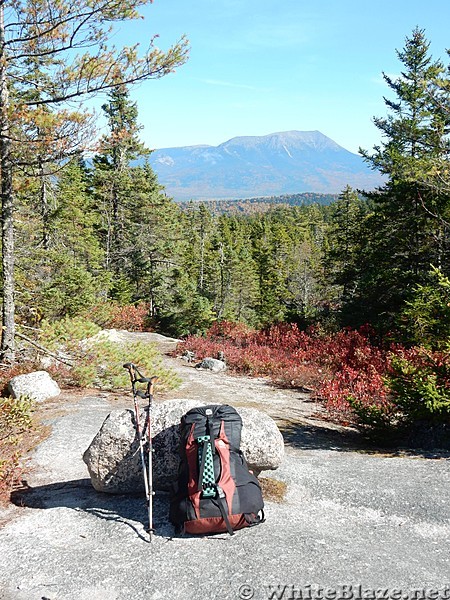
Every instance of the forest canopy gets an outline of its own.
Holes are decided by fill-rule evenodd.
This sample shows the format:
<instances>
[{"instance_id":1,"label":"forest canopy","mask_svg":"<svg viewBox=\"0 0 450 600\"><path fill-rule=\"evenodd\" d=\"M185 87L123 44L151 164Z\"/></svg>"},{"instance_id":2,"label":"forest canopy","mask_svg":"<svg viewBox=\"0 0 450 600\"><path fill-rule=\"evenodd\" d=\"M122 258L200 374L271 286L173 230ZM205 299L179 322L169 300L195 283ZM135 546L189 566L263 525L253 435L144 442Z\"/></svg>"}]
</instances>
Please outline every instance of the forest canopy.
<instances>
[{"instance_id":1,"label":"forest canopy","mask_svg":"<svg viewBox=\"0 0 450 600\"><path fill-rule=\"evenodd\" d=\"M277 201L257 211L257 201L238 213L234 206L191 202L181 206L168 197L145 157L150 153L140 139L138 107L130 98L129 87L136 80L162 76L185 61L187 48L183 39L165 53L153 48L141 59L133 49L118 51L116 67L108 69L106 21L135 17L136 3L103 1L94 11L90 2L80 2L73 14L66 2L58 2L59 12L29 16L29 2L17 3L17 20L0 26L0 141L2 190L3 330L3 362L15 361L15 329L41 328L64 319L80 317L106 327L149 328L180 337L214 331L224 321L267 333L247 335L243 344L259 344L264 335L279 350L288 338L301 345L292 356L308 365L305 343L314 354L320 346L346 362L333 367L317 352L316 371L330 374L327 383L322 375L322 392L334 401L345 396L345 404L371 425L399 414L421 416L424 402L435 416L448 420L450 412L450 164L449 160L450 90L449 66L432 58L424 31L416 28L398 53L402 74L396 78L383 75L390 96L385 98L386 116L373 118L383 141L372 149L359 151L370 166L384 174L386 183L374 191L354 190L347 186L332 203L300 201L300 206ZM62 101L100 91L108 92L103 108L109 131L99 139L94 157L87 162L84 149L90 123L79 111L67 112ZM104 40L94 57L83 54L67 65L65 41L69 38L76 50L94 41ZM93 30L77 29L83 6L92 19ZM414 410L399 409L404 398L414 399ZM379 354L395 344L396 355ZM299 386L297 365L291 381ZM394 413L387 399L397 397ZM78 45L74 41L80 32L86 36ZM273 330L282 323L292 328Z\"/></svg>"},{"instance_id":2,"label":"forest canopy","mask_svg":"<svg viewBox=\"0 0 450 600\"><path fill-rule=\"evenodd\" d=\"M145 158L149 153L139 138L138 106L130 100L128 84L121 80L103 81L108 93L103 109L110 131L101 138L94 158L87 163L80 146L64 149L53 142L63 134L50 120L57 117L62 127L75 127L76 115L51 111L49 105L63 93L71 95L69 82L57 90L44 73L47 59L56 70L73 69L63 54L54 53L57 41L46 40L52 53L47 57L43 39L31 43L32 30L21 28L22 44L4 37L3 51L9 61L5 86L11 105L7 110L3 101L3 114L11 114L11 107L24 107L23 119L5 123L2 136L7 168L2 169L4 230L12 218L7 201L13 199L15 232L14 265L16 321L33 327L42 321L77 315L103 302L134 305L143 302L148 308L148 324L177 336L206 330L216 320L242 321L256 328L284 321L335 328L371 323L381 335L390 330L398 339L420 342L420 331L431 330L423 322L424 290L435 290L429 298L441 295L437 282L450 275L449 251L450 185L448 129L450 110L448 67L431 58L425 32L416 28L398 53L403 75L396 79L383 75L392 97L386 101L387 116L373 118L384 139L379 146L361 152L367 162L387 176L385 185L370 193L348 187L331 204L312 202L305 197L279 199L263 211L249 209L236 214L229 202L224 206L192 202L181 206L168 197ZM186 48L181 42L166 54L150 52L155 75L184 61ZM4 264L3 293L8 302L9 266ZM9 259L8 238L3 239L3 260ZM133 74L144 66L129 59ZM28 155L30 138L35 143L32 162ZM41 23L34 23L34 31L41 32L48 14ZM124 2L117 18L129 15ZM20 68L28 80L18 85ZM61 157L48 152L55 147L61 148ZM64 22L63 4L57 18ZM19 60L19 48L29 53ZM12 130L19 141L10 141ZM52 119L42 120L47 110ZM303 205L288 206L294 200Z\"/></svg>"}]
</instances>

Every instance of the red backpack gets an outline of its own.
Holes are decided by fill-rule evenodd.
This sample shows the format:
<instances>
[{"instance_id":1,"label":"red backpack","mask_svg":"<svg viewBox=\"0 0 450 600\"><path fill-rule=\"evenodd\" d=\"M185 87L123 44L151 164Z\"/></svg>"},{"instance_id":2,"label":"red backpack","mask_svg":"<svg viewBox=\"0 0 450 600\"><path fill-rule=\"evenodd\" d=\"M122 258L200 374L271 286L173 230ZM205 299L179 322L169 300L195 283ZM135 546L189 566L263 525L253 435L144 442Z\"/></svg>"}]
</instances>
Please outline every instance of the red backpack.
<instances>
[{"instance_id":1,"label":"red backpack","mask_svg":"<svg viewBox=\"0 0 450 600\"><path fill-rule=\"evenodd\" d=\"M233 535L234 530L264 522L264 506L260 484L257 479L249 470L245 459L240 449L242 422L241 418L235 409L227 405L211 405L192 409L182 417L180 427L181 439L180 446L181 464L175 493L171 503L170 519L177 529L193 534L205 534L227 532Z\"/></svg>"}]
</instances>

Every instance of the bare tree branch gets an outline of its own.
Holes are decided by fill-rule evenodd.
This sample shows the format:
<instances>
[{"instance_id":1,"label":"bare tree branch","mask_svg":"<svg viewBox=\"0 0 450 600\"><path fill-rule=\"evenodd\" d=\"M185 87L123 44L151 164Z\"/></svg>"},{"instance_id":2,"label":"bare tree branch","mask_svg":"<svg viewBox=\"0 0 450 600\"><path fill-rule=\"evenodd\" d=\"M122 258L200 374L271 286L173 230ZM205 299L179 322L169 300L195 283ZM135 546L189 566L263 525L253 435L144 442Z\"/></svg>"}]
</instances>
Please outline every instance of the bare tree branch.
<instances>
[{"instance_id":1,"label":"bare tree branch","mask_svg":"<svg viewBox=\"0 0 450 600\"><path fill-rule=\"evenodd\" d=\"M71 362L66 359L64 359L49 350L43 346L39 344L27 336L17 331L16 331L15 335L21 339L32 345L51 357L64 364L69 366L73 366L73 362Z\"/></svg>"}]
</instances>

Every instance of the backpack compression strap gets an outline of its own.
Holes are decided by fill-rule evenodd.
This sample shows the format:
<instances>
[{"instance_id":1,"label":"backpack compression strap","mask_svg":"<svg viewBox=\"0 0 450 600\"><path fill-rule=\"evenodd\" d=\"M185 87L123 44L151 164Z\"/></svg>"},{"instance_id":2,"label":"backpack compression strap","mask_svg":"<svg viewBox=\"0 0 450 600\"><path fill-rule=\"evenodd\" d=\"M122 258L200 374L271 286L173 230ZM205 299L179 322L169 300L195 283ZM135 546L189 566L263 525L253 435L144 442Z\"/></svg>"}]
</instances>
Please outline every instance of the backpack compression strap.
<instances>
[{"instance_id":1,"label":"backpack compression strap","mask_svg":"<svg viewBox=\"0 0 450 600\"><path fill-rule=\"evenodd\" d=\"M219 509L227 530L230 535L234 535L234 531L229 520L228 515L228 506L226 501L226 497L224 491L217 485L217 498L212 501Z\"/></svg>"},{"instance_id":2,"label":"backpack compression strap","mask_svg":"<svg viewBox=\"0 0 450 600\"><path fill-rule=\"evenodd\" d=\"M213 454L211 445L210 436L207 435L197 438L198 448L198 457L200 464L198 482L198 491L202 491L202 497L209 498L216 496L216 482L215 478Z\"/></svg>"},{"instance_id":3,"label":"backpack compression strap","mask_svg":"<svg viewBox=\"0 0 450 600\"><path fill-rule=\"evenodd\" d=\"M202 491L202 497L214 497L216 494L216 479L214 467L214 454L216 453L215 444L215 439L213 429L208 413L207 412L206 427L206 435L201 436L196 439L198 446L199 475L198 480L198 491Z\"/></svg>"}]
</instances>

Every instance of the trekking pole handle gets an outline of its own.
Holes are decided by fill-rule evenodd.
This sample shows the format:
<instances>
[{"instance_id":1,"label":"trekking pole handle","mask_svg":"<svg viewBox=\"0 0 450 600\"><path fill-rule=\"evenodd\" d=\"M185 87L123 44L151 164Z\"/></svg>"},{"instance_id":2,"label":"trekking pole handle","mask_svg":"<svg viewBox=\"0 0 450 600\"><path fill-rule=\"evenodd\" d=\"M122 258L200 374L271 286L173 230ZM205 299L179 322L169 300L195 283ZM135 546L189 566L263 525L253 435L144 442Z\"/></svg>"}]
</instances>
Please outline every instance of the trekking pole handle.
<instances>
[{"instance_id":1,"label":"trekking pole handle","mask_svg":"<svg viewBox=\"0 0 450 600\"><path fill-rule=\"evenodd\" d=\"M148 384L147 392L150 398L151 396L152 398L153 394L154 385L159 379L159 377L158 376L154 376L150 378L149 377Z\"/></svg>"},{"instance_id":2,"label":"trekking pole handle","mask_svg":"<svg viewBox=\"0 0 450 600\"><path fill-rule=\"evenodd\" d=\"M158 376L154 376L149 378L142 375L142 374L139 370L135 364L130 362L131 363L126 363L122 366L129 371L130 375L132 381L140 383L152 383L156 382L159 378Z\"/></svg>"},{"instance_id":3,"label":"trekking pole handle","mask_svg":"<svg viewBox=\"0 0 450 600\"><path fill-rule=\"evenodd\" d=\"M132 363L131 362L123 364L123 368L127 369L129 373L131 382L133 385L136 380L136 366Z\"/></svg>"},{"instance_id":4,"label":"trekking pole handle","mask_svg":"<svg viewBox=\"0 0 450 600\"><path fill-rule=\"evenodd\" d=\"M138 369L134 363L129 362L124 364L123 368L127 369L129 373L133 389L133 393L137 394L142 397L146 397L141 393L137 393L135 389L135 383L147 383L146 398L153 395L154 384L159 380L159 376L153 376L149 378L143 376Z\"/></svg>"}]
</instances>

